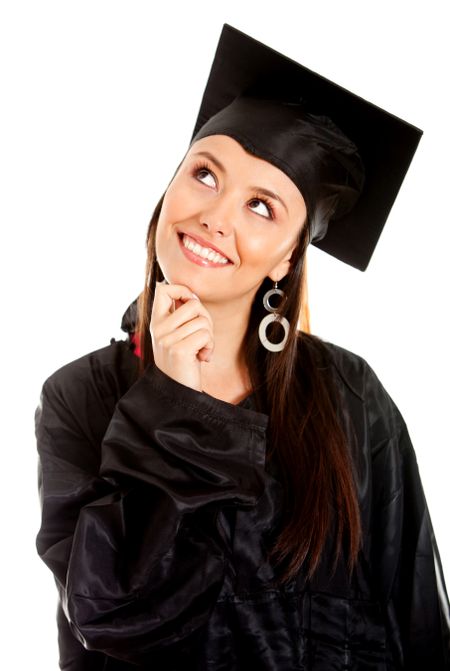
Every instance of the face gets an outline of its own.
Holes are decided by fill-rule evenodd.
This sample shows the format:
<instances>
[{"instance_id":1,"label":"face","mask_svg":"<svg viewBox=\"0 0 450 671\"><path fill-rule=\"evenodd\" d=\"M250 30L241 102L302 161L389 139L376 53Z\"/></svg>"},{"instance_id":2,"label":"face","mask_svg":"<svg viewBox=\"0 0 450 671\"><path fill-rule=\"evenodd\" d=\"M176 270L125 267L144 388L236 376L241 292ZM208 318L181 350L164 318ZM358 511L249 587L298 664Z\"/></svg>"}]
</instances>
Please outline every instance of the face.
<instances>
[{"instance_id":1,"label":"face","mask_svg":"<svg viewBox=\"0 0 450 671\"><path fill-rule=\"evenodd\" d=\"M264 277L279 282L289 271L289 260L306 219L306 205L298 189L286 174L268 162L251 155L236 140L224 135L215 135L201 139L193 144L166 192L156 232L156 253L161 270L169 283L186 285L204 302L251 302Z\"/></svg>"}]
</instances>

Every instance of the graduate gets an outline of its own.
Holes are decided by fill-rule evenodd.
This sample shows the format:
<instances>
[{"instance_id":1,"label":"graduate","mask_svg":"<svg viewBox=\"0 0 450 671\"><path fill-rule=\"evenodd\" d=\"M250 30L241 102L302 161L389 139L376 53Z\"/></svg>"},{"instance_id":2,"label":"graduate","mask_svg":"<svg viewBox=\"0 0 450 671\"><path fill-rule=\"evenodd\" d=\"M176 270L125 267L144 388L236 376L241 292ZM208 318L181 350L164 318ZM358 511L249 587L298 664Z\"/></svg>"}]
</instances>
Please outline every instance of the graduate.
<instances>
[{"instance_id":1,"label":"graduate","mask_svg":"<svg viewBox=\"0 0 450 671\"><path fill-rule=\"evenodd\" d=\"M69 363L45 380L36 417L42 521L37 540L38 553L54 574L59 594L58 616L60 668L66 671L161 670L367 671L449 669L449 606L440 560L411 442L401 414L369 365L359 356L308 333L305 258L309 242L360 270L365 271L421 136L420 130L363 100L226 24L222 31L190 145L153 214L147 233L148 256L143 291L124 313L122 327L127 337Z\"/></svg>"}]
</instances>

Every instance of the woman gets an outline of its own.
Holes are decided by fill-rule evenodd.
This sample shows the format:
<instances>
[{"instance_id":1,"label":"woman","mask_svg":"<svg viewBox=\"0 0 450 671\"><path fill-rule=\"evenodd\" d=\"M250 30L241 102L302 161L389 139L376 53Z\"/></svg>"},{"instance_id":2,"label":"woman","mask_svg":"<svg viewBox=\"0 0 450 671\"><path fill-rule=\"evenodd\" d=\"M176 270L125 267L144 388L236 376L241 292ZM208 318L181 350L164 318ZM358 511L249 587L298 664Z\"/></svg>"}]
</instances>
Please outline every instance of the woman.
<instances>
[{"instance_id":1,"label":"woman","mask_svg":"<svg viewBox=\"0 0 450 671\"><path fill-rule=\"evenodd\" d=\"M61 669L449 669L448 603L438 555L413 452L402 417L368 365L356 355L295 329L300 316L305 250L310 239L356 267L366 266L419 138L410 127L346 93L345 117L365 128L356 145L334 122L288 99L280 72L292 83L296 64L225 26L190 147L152 217L148 233L148 258L145 290L124 316L123 325L130 337L72 362L47 378L36 417L43 515L37 550L54 573L60 594L59 618ZM254 96L261 82L258 67L277 84L269 94ZM216 101L238 72L231 100ZM386 157L390 151L395 160L386 179Z\"/></svg>"}]
</instances>

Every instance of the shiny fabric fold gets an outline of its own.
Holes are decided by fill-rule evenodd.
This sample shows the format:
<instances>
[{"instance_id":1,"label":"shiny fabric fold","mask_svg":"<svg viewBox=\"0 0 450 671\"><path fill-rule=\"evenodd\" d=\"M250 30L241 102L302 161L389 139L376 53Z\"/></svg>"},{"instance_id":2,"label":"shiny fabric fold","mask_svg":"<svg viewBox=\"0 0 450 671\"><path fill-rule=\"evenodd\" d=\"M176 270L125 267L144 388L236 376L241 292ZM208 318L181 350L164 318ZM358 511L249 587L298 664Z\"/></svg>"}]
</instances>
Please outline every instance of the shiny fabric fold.
<instances>
[{"instance_id":1,"label":"shiny fabric fold","mask_svg":"<svg viewBox=\"0 0 450 671\"><path fill-rule=\"evenodd\" d=\"M303 572L283 588L276 585L277 572L267 555L281 520L283 493L275 462L265 464L267 415L255 411L251 396L236 407L178 384L152 365L136 380L137 360L128 342L119 341L68 364L45 380L36 419L42 523L37 539L38 553L54 573L60 596L59 619L60 668L66 671L147 669L215 671L235 671L244 669L326 671L337 669L356 671L449 669L448 601L439 556L409 435L398 409L364 360L334 345L323 343L329 362L327 371L340 394L342 419L352 448L363 529L363 545L354 574L348 575L343 557L332 574L333 552L326 550L316 575L309 582Z\"/></svg>"}]
</instances>

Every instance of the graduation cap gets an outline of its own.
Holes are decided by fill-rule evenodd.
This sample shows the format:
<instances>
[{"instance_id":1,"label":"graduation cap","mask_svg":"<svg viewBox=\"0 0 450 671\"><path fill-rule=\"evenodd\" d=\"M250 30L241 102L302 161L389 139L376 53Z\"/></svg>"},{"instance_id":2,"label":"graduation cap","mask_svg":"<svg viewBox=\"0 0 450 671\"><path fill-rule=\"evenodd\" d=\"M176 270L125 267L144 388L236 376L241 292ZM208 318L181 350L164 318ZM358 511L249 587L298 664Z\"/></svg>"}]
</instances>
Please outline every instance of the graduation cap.
<instances>
[{"instance_id":1,"label":"graduation cap","mask_svg":"<svg viewBox=\"0 0 450 671\"><path fill-rule=\"evenodd\" d=\"M224 24L194 130L191 142L213 134L226 134L238 140L245 149L279 167L294 181L305 199L312 233L312 244L360 270L366 269L422 134L421 130L370 103L232 27Z\"/></svg>"}]
</instances>

